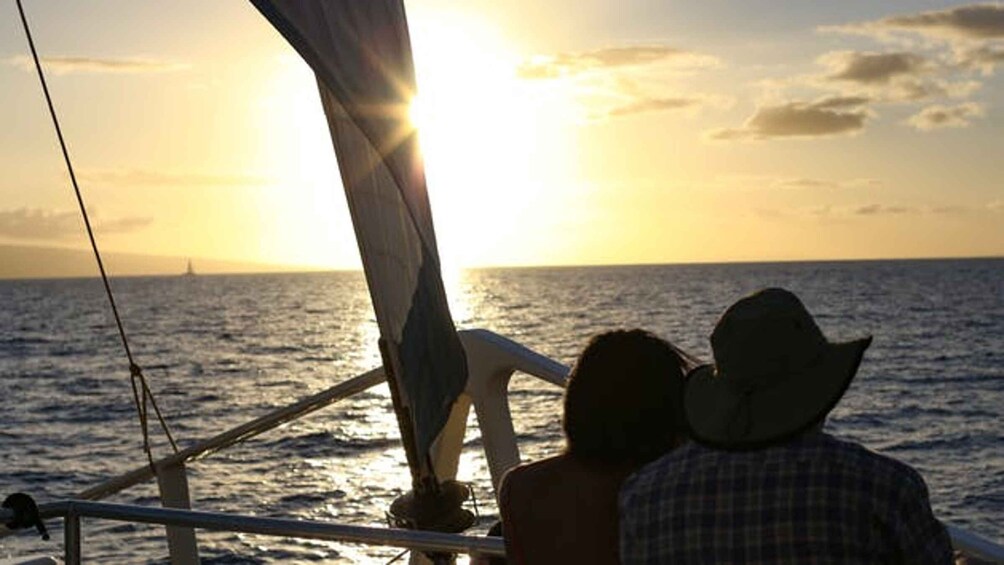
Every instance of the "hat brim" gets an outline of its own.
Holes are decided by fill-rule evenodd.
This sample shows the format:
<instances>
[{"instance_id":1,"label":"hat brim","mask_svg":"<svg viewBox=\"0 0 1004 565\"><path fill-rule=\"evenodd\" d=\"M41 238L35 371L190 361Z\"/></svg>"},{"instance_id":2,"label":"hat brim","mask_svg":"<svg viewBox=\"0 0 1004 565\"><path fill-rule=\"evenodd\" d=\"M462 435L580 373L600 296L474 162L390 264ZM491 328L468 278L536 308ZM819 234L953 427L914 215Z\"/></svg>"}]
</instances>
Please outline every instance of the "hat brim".
<instances>
[{"instance_id":1,"label":"hat brim","mask_svg":"<svg viewBox=\"0 0 1004 565\"><path fill-rule=\"evenodd\" d=\"M850 342L829 344L823 356L813 365L770 386L744 394L731 384L728 377L716 373L714 366L708 365L697 368L688 376L684 396L684 409L692 437L697 441L717 448L738 450L753 449L782 442L821 422L840 400L853 380L864 354L873 339L870 337Z\"/></svg>"}]
</instances>

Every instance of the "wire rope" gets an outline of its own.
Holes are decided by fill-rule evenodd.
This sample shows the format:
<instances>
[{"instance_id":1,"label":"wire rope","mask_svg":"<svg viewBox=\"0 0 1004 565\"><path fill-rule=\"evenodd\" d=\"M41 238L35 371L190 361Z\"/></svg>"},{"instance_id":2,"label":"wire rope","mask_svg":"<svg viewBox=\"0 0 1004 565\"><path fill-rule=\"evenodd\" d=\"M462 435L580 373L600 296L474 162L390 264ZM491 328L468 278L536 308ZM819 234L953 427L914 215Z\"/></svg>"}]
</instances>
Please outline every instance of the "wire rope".
<instances>
[{"instance_id":1,"label":"wire rope","mask_svg":"<svg viewBox=\"0 0 1004 565\"><path fill-rule=\"evenodd\" d=\"M143 447L150 465L156 473L149 437L148 406L152 408L174 452L178 452L177 445L149 387L141 367L135 362L100 253L64 138L36 49L22 4L22 0L15 0L33 59L65 162L93 252L95 257L123 347L129 363L130 380L135 404L143 436Z\"/></svg>"}]
</instances>

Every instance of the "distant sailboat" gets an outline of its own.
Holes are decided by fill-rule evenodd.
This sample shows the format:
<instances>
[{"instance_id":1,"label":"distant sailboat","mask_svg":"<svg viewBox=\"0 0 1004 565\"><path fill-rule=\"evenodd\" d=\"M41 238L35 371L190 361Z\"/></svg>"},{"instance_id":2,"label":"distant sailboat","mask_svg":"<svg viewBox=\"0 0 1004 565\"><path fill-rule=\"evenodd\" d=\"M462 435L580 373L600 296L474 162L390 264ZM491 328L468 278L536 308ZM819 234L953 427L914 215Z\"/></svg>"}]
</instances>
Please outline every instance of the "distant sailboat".
<instances>
[{"instance_id":1,"label":"distant sailboat","mask_svg":"<svg viewBox=\"0 0 1004 565\"><path fill-rule=\"evenodd\" d=\"M187 263L187 268L184 274L184 276L195 276L196 274L193 268L192 261L189 259Z\"/></svg>"}]
</instances>

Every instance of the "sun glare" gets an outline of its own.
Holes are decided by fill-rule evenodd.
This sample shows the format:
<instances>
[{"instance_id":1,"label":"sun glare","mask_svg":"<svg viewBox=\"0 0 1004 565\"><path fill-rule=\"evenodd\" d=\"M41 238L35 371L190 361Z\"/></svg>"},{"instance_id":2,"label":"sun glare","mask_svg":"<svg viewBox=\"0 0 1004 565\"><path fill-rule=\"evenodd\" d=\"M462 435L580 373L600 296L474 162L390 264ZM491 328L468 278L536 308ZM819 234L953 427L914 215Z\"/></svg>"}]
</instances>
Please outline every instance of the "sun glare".
<instances>
[{"instance_id":1,"label":"sun glare","mask_svg":"<svg viewBox=\"0 0 1004 565\"><path fill-rule=\"evenodd\" d=\"M507 236L503 233L485 233L486 218L516 217L534 202L536 183L532 182L533 171L529 164L540 152L540 126L546 121L536 100L514 73L519 57L509 42L490 24L457 14L436 12L411 18L419 95L412 103L411 120L418 130L426 165L430 194L445 269L489 262L486 243Z\"/></svg>"},{"instance_id":2,"label":"sun glare","mask_svg":"<svg viewBox=\"0 0 1004 565\"><path fill-rule=\"evenodd\" d=\"M429 124L429 109L421 96L417 96L411 101L409 112L409 118L413 126L417 129L421 130L424 124Z\"/></svg>"},{"instance_id":3,"label":"sun glare","mask_svg":"<svg viewBox=\"0 0 1004 565\"><path fill-rule=\"evenodd\" d=\"M265 221L277 224L269 240L276 251L283 250L285 262L302 265L326 267L359 265L359 261L336 160L313 73L294 53L288 53L272 62L267 80L270 86L258 103L265 122L263 130L268 133L255 132L267 150L262 153L258 165L266 171L272 185L258 204Z\"/></svg>"},{"instance_id":4,"label":"sun glare","mask_svg":"<svg viewBox=\"0 0 1004 565\"><path fill-rule=\"evenodd\" d=\"M419 12L410 17L418 90L409 108L409 119L418 132L425 162L430 197L444 271L492 263L499 248L518 245L521 231L548 207L541 202L554 187L546 180L568 144L554 142L555 104L516 76L515 70L521 59L514 47L490 24L459 13ZM295 247L325 263L335 247L343 247L342 236L330 232L330 221L324 221L318 203L343 207L337 170L324 117L309 69L291 57L278 61L270 81L273 87L262 102L266 114L272 117L269 158L275 178L286 179L288 187L279 206L319 227L301 233ZM343 245L354 254L354 245Z\"/></svg>"}]
</instances>

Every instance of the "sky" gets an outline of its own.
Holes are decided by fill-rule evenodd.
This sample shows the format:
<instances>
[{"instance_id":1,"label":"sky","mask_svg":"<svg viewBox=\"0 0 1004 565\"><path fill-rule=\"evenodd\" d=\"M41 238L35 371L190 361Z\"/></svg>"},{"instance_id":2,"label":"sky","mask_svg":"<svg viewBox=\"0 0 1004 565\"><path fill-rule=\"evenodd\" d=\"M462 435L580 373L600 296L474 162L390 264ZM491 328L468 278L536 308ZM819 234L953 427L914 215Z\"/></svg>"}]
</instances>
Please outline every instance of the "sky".
<instances>
[{"instance_id":1,"label":"sky","mask_svg":"<svg viewBox=\"0 0 1004 565\"><path fill-rule=\"evenodd\" d=\"M443 267L1004 256L1004 4L902 0L883 3L850 0L839 2L608 0L465 0L406 0L420 92L411 112L420 132ZM358 253L313 76L305 64L248 2L24 0L25 6L101 249L110 252L329 268L358 268ZM86 236L13 2L0 8L0 245L86 248Z\"/></svg>"}]
</instances>

